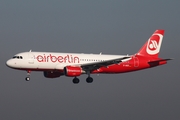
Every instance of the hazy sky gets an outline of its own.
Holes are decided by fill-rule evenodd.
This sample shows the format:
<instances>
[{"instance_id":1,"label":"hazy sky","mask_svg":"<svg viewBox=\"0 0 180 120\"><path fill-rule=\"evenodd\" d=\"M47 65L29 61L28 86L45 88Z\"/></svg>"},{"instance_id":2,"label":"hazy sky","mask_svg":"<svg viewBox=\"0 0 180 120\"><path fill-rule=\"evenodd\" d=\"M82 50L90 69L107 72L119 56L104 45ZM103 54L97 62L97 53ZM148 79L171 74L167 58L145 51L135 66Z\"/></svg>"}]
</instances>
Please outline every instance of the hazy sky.
<instances>
[{"instance_id":1,"label":"hazy sky","mask_svg":"<svg viewBox=\"0 0 180 120\"><path fill-rule=\"evenodd\" d=\"M154 1L134 0L78 0L74 1L64 0L32 0L28 1L24 0L0 0L0 53L1 57L0 62L1 66L0 85L0 120L54 120L58 119L65 120L143 120L180 120L180 75L179 71L180 64L179 60L180 32L180 0L158 0ZM72 78L62 77L55 79L46 79L41 72L33 72L31 75L31 81L25 82L26 72L14 70L6 67L5 62L15 54L29 50L38 51L73 52L95 53L118 54L132 54L136 53L156 29L165 29L165 35L161 50L160 57L165 58L175 58L166 65L141 71L130 73L111 75L92 75L95 81L91 84L87 84L85 80L87 76L85 75L80 76L80 82L77 86L72 83Z\"/></svg>"}]
</instances>

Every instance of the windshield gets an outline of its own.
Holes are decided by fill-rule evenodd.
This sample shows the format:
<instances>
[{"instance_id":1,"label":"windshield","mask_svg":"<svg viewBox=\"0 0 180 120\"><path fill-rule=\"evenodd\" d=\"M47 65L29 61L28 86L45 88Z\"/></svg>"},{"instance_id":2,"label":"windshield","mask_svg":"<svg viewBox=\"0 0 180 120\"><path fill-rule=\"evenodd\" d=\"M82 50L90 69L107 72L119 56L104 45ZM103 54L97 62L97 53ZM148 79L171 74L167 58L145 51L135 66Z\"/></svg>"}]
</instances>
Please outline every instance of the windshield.
<instances>
[{"instance_id":1,"label":"windshield","mask_svg":"<svg viewBox=\"0 0 180 120\"><path fill-rule=\"evenodd\" d=\"M23 57L21 56L13 56L13 59L23 59Z\"/></svg>"}]
</instances>

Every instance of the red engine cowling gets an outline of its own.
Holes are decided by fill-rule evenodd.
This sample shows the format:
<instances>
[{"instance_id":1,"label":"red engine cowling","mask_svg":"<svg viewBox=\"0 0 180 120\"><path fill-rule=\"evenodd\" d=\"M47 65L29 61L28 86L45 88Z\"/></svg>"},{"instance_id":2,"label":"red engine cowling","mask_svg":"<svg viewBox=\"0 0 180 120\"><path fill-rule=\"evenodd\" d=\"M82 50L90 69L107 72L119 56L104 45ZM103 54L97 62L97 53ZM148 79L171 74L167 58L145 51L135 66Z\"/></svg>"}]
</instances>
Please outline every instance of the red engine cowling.
<instances>
[{"instance_id":1,"label":"red engine cowling","mask_svg":"<svg viewBox=\"0 0 180 120\"><path fill-rule=\"evenodd\" d=\"M77 67L76 65L76 67L72 66L67 66L65 67L64 68L64 73L66 76L73 77L80 76L82 74L82 70L81 67Z\"/></svg>"},{"instance_id":2,"label":"red engine cowling","mask_svg":"<svg viewBox=\"0 0 180 120\"><path fill-rule=\"evenodd\" d=\"M61 76L63 74L61 72L57 71L44 71L44 76L47 78L56 78Z\"/></svg>"}]
</instances>

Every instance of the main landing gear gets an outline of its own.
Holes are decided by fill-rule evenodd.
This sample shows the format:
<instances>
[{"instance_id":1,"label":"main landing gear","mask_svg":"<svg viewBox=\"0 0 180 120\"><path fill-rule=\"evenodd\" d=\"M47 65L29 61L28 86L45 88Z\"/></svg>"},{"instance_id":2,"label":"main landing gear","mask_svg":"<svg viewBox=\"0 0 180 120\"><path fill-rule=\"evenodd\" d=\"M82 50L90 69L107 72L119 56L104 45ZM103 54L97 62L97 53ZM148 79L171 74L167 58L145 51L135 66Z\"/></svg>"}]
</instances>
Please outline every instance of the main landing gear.
<instances>
[{"instance_id":1,"label":"main landing gear","mask_svg":"<svg viewBox=\"0 0 180 120\"><path fill-rule=\"evenodd\" d=\"M25 79L26 81L30 81L30 72L32 71L27 71L27 77Z\"/></svg>"},{"instance_id":2,"label":"main landing gear","mask_svg":"<svg viewBox=\"0 0 180 120\"><path fill-rule=\"evenodd\" d=\"M93 78L91 77L90 76L90 71L87 71L88 77L86 79L87 84L88 83L92 83L93 82Z\"/></svg>"},{"instance_id":3,"label":"main landing gear","mask_svg":"<svg viewBox=\"0 0 180 120\"><path fill-rule=\"evenodd\" d=\"M93 78L91 77L87 77L86 80L87 83L92 83L93 82Z\"/></svg>"},{"instance_id":4,"label":"main landing gear","mask_svg":"<svg viewBox=\"0 0 180 120\"><path fill-rule=\"evenodd\" d=\"M72 81L74 84L78 84L80 82L79 78L75 77ZM93 82L93 78L91 77L87 77L86 80L87 83L92 83Z\"/></svg>"},{"instance_id":5,"label":"main landing gear","mask_svg":"<svg viewBox=\"0 0 180 120\"><path fill-rule=\"evenodd\" d=\"M90 76L90 72L87 72L88 76L86 79L87 84L88 83L92 83L93 82L93 78L91 77ZM78 84L80 82L79 78L76 77L72 80L74 84Z\"/></svg>"},{"instance_id":6,"label":"main landing gear","mask_svg":"<svg viewBox=\"0 0 180 120\"><path fill-rule=\"evenodd\" d=\"M72 81L74 84L78 84L80 82L79 78L75 77ZM91 77L87 77L86 80L87 83L92 83L93 82L93 78Z\"/></svg>"},{"instance_id":7,"label":"main landing gear","mask_svg":"<svg viewBox=\"0 0 180 120\"><path fill-rule=\"evenodd\" d=\"M78 84L80 80L78 79L80 78L75 77L73 80L74 85L75 84Z\"/></svg>"}]
</instances>

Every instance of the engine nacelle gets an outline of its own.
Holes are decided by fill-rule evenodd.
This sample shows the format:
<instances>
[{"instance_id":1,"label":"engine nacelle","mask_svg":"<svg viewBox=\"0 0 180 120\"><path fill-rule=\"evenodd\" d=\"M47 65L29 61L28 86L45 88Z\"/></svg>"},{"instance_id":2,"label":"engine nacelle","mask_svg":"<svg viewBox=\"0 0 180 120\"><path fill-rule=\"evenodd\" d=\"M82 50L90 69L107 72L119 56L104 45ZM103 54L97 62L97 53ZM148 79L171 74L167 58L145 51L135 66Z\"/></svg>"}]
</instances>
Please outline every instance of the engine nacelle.
<instances>
[{"instance_id":1,"label":"engine nacelle","mask_svg":"<svg viewBox=\"0 0 180 120\"><path fill-rule=\"evenodd\" d=\"M57 71L44 71L44 76L47 78L56 78L61 76L63 74L61 72Z\"/></svg>"},{"instance_id":2,"label":"engine nacelle","mask_svg":"<svg viewBox=\"0 0 180 120\"><path fill-rule=\"evenodd\" d=\"M66 76L73 77L80 76L82 73L82 68L81 67L77 67L76 65L76 67L72 66L67 66L65 67L64 68L64 73Z\"/></svg>"}]
</instances>

